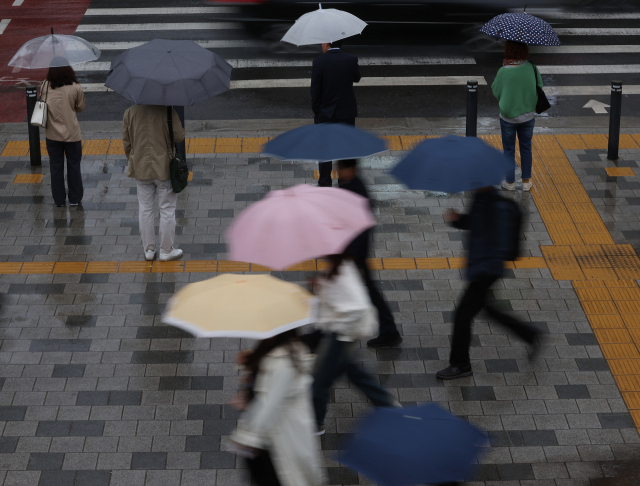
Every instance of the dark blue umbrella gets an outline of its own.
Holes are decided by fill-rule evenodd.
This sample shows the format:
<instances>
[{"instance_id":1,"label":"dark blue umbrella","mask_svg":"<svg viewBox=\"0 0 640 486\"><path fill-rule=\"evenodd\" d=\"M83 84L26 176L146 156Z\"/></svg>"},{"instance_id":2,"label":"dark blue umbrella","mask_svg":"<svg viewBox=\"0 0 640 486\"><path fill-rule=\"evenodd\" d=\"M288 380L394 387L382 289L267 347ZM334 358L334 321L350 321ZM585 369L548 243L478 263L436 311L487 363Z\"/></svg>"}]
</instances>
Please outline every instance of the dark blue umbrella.
<instances>
[{"instance_id":1,"label":"dark blue umbrella","mask_svg":"<svg viewBox=\"0 0 640 486\"><path fill-rule=\"evenodd\" d=\"M392 169L390 173L410 188L416 190L428 190L440 192L457 193L499 184L504 178L512 163L502 153L475 137L448 136L441 138L429 139L419 145L397 165Z\"/></svg>"},{"instance_id":2,"label":"dark blue umbrella","mask_svg":"<svg viewBox=\"0 0 640 486\"><path fill-rule=\"evenodd\" d=\"M480 31L491 36L532 45L547 46L560 46L560 41L556 33L548 23L537 17L524 13L509 13L496 16L486 24Z\"/></svg>"},{"instance_id":3,"label":"dark blue umbrella","mask_svg":"<svg viewBox=\"0 0 640 486\"><path fill-rule=\"evenodd\" d=\"M487 439L486 434L468 423L452 415L435 404L407 408L379 408L365 420L360 429L348 444L346 452L340 457L340 461L347 466L361 473L382 486L406 486L424 484L437 484L467 480L471 477L479 448L485 446Z\"/></svg>"},{"instance_id":4,"label":"dark blue umbrella","mask_svg":"<svg viewBox=\"0 0 640 486\"><path fill-rule=\"evenodd\" d=\"M369 156L386 150L386 145L383 140L365 131L343 124L332 124L308 125L294 129L282 134L269 142L263 147L263 153L285 160L304 161L327 161L359 158Z\"/></svg>"}]
</instances>

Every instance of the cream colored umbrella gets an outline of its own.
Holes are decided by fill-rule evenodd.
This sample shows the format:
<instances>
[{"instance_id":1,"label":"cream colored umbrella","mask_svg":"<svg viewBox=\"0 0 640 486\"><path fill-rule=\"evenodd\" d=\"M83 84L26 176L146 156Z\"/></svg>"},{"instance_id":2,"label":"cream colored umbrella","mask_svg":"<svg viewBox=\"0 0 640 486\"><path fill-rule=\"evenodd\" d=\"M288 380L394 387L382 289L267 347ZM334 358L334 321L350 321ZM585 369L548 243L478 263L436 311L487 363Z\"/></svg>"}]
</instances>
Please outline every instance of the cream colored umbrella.
<instances>
[{"instance_id":1,"label":"cream colored umbrella","mask_svg":"<svg viewBox=\"0 0 640 486\"><path fill-rule=\"evenodd\" d=\"M265 274L257 275L225 274L208 280L188 285L176 293L169 301L162 321L166 323L180 328L199 337L226 337L266 339L286 331L314 322L316 300L311 293L300 286Z\"/></svg>"}]
</instances>

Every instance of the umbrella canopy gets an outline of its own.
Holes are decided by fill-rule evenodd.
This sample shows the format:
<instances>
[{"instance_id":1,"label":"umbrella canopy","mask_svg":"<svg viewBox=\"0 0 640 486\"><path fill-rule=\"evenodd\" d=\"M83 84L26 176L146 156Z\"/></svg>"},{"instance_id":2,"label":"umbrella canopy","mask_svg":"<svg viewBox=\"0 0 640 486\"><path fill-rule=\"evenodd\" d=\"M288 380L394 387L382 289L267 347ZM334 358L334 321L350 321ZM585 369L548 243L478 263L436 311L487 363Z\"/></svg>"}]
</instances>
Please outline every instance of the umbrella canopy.
<instances>
[{"instance_id":1,"label":"umbrella canopy","mask_svg":"<svg viewBox=\"0 0 640 486\"><path fill-rule=\"evenodd\" d=\"M386 150L385 141L367 132L345 124L327 124L308 125L294 129L280 135L263 146L263 153L285 160L306 161L330 161L366 157Z\"/></svg>"},{"instance_id":2,"label":"umbrella canopy","mask_svg":"<svg viewBox=\"0 0 640 486\"><path fill-rule=\"evenodd\" d=\"M189 106L224 92L230 89L230 77L232 68L223 58L192 41L179 41L156 39L121 53L112 63L105 85L117 92L135 104Z\"/></svg>"},{"instance_id":3,"label":"umbrella canopy","mask_svg":"<svg viewBox=\"0 0 640 486\"><path fill-rule=\"evenodd\" d=\"M393 168L390 173L401 181L411 189L455 193L473 190L498 184L503 180L511 164L507 158L499 151L486 144L481 140L475 137L448 136L443 138L429 139L419 145Z\"/></svg>"},{"instance_id":4,"label":"umbrella canopy","mask_svg":"<svg viewBox=\"0 0 640 486\"><path fill-rule=\"evenodd\" d=\"M281 40L299 46L306 45L329 43L359 34L360 34L367 24L355 16L347 12L335 9L324 9L320 6L318 10L302 15L287 32Z\"/></svg>"},{"instance_id":5,"label":"umbrella canopy","mask_svg":"<svg viewBox=\"0 0 640 486\"><path fill-rule=\"evenodd\" d=\"M253 204L243 211L233 222L226 234L226 240L230 249L229 259L255 263L277 270L282 270L303 261L331 254L342 253L351 241L365 230L376 224L366 198L344 189L298 185L285 190L273 191L269 193L260 201Z\"/></svg>"},{"instance_id":6,"label":"umbrella canopy","mask_svg":"<svg viewBox=\"0 0 640 486\"><path fill-rule=\"evenodd\" d=\"M558 36L552 27L545 21L537 17L524 13L507 13L496 16L485 25L480 31L491 36L532 45L545 46L560 46L560 41Z\"/></svg>"},{"instance_id":7,"label":"umbrella canopy","mask_svg":"<svg viewBox=\"0 0 640 486\"><path fill-rule=\"evenodd\" d=\"M71 65L97 60L101 56L101 51L87 41L79 37L67 35L52 34L33 39L25 43L17 52L7 65L23 69L38 69Z\"/></svg>"},{"instance_id":8,"label":"umbrella canopy","mask_svg":"<svg viewBox=\"0 0 640 486\"><path fill-rule=\"evenodd\" d=\"M468 423L452 415L435 404L407 408L377 408L374 413L365 419L359 430L348 444L346 452L339 457L340 462L370 478L374 482L384 486L405 486L423 484L437 484L468 480L471 475L477 452L487 441L486 435Z\"/></svg>"},{"instance_id":9,"label":"umbrella canopy","mask_svg":"<svg viewBox=\"0 0 640 486\"><path fill-rule=\"evenodd\" d=\"M180 290L169 300L166 311L162 318L163 322L180 328L199 337L230 337L260 339L266 339L281 333L310 323L314 321L315 299L312 294L298 285L278 279L269 275L255 275L225 274L208 280L188 285Z\"/></svg>"}]
</instances>

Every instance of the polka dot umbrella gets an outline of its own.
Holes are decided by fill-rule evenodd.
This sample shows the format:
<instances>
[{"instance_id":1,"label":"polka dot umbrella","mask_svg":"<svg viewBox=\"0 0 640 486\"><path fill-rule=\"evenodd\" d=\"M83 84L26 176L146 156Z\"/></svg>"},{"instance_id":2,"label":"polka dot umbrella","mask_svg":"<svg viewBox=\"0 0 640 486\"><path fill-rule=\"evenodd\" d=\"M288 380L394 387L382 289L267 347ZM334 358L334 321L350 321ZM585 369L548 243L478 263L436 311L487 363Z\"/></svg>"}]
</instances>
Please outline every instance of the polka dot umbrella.
<instances>
[{"instance_id":1,"label":"polka dot umbrella","mask_svg":"<svg viewBox=\"0 0 640 486\"><path fill-rule=\"evenodd\" d=\"M496 16L486 24L480 31L488 35L499 38L524 43L529 45L548 46L560 46L560 41L556 33L548 23L541 19L526 13L509 13Z\"/></svg>"}]
</instances>

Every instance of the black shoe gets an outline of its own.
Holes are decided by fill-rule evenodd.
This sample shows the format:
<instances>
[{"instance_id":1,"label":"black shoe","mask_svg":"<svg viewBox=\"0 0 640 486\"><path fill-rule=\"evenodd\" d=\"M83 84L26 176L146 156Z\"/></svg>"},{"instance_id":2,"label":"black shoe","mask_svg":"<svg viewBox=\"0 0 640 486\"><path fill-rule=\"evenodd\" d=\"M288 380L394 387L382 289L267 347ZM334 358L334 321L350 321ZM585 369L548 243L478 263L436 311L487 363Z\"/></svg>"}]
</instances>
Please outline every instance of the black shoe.
<instances>
[{"instance_id":1,"label":"black shoe","mask_svg":"<svg viewBox=\"0 0 640 486\"><path fill-rule=\"evenodd\" d=\"M450 366L436 373L436 377L443 380L451 380L464 377L472 376L473 372L471 366L469 365L465 367L458 367Z\"/></svg>"},{"instance_id":2,"label":"black shoe","mask_svg":"<svg viewBox=\"0 0 640 486\"><path fill-rule=\"evenodd\" d=\"M65 207L65 204L57 204L54 206L59 207Z\"/></svg>"},{"instance_id":3,"label":"black shoe","mask_svg":"<svg viewBox=\"0 0 640 486\"><path fill-rule=\"evenodd\" d=\"M391 334L381 335L368 341L367 346L372 348L381 347L389 347L396 346L402 343L403 339L399 333L395 334Z\"/></svg>"}]
</instances>

